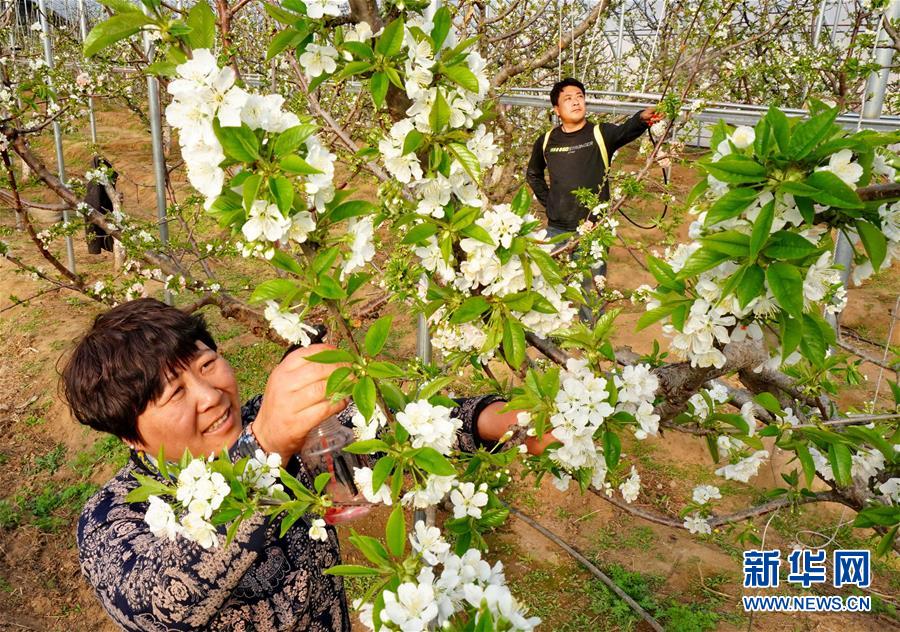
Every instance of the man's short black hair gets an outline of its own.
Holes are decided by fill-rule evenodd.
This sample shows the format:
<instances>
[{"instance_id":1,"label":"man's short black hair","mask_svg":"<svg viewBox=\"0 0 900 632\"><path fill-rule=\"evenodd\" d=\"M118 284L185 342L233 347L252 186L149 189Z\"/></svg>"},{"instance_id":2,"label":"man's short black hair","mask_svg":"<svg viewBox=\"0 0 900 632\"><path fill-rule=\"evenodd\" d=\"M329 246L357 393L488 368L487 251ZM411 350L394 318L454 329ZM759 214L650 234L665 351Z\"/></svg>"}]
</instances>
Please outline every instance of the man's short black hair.
<instances>
[{"instance_id":1,"label":"man's short black hair","mask_svg":"<svg viewBox=\"0 0 900 632\"><path fill-rule=\"evenodd\" d=\"M202 315L189 314L152 298L144 298L122 304L96 317L91 328L78 343L62 371L64 395L76 420L97 430L110 433L124 440L143 442L137 427L137 417L162 394L168 377L186 367L199 351L196 343L200 341L213 350L217 348Z\"/></svg>"},{"instance_id":2,"label":"man's short black hair","mask_svg":"<svg viewBox=\"0 0 900 632\"><path fill-rule=\"evenodd\" d=\"M575 78L568 77L556 83L555 83L550 92L550 98L552 106L557 106L559 97L563 89L569 86L578 87L584 96L586 93L585 86Z\"/></svg>"}]
</instances>

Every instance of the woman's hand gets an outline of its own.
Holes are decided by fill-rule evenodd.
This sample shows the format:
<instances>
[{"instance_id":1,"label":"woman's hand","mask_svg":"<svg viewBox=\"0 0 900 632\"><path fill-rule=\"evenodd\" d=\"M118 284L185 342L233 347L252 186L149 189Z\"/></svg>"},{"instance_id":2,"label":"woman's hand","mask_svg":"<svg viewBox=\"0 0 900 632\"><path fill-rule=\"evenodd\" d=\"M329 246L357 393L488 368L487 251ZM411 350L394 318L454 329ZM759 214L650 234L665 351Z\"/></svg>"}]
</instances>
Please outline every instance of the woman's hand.
<instances>
[{"instance_id":1,"label":"woman's hand","mask_svg":"<svg viewBox=\"0 0 900 632\"><path fill-rule=\"evenodd\" d=\"M507 432L517 424L517 416L520 410L513 410L506 412L501 412L507 402L497 401L484 408L476 421L476 431L481 439L495 442L500 440ZM558 440L549 432L540 437L528 437L524 442L530 454L537 455L541 454L547 446Z\"/></svg>"},{"instance_id":2,"label":"woman's hand","mask_svg":"<svg viewBox=\"0 0 900 632\"><path fill-rule=\"evenodd\" d=\"M306 357L335 347L324 344L316 344L292 352L273 370L268 379L259 413L253 423L252 430L261 448L268 453L279 453L283 463L299 452L308 433L326 419L344 409L347 404L346 400L332 402L325 396L328 377L342 364L326 364L307 361Z\"/></svg>"}]
</instances>

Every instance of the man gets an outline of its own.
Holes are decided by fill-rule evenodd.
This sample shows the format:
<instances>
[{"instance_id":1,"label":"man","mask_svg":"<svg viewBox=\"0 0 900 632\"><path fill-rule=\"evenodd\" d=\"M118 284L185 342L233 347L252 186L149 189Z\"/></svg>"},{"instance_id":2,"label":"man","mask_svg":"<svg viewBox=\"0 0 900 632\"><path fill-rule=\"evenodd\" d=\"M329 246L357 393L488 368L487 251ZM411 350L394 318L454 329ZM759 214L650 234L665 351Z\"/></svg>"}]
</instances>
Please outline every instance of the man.
<instances>
[{"instance_id":1,"label":"man","mask_svg":"<svg viewBox=\"0 0 900 632\"><path fill-rule=\"evenodd\" d=\"M547 134L542 134L535 142L527 170L527 181L538 200L546 209L549 237L573 231L588 217L590 210L580 204L571 191L580 188L587 188L599 193L601 200L608 201L610 197L607 176L609 161L616 150L641 136L644 131L661 117L652 107L642 110L621 125L604 123L597 126L586 119L585 85L573 78L566 78L554 85L550 94L551 105L562 123ZM592 275L606 275L606 266L604 262L592 270ZM583 306L581 310L582 320L591 321L590 310ZM583 283L585 291L592 290L592 277L586 276ZM545 170L549 171L550 186L545 179Z\"/></svg>"}]
</instances>

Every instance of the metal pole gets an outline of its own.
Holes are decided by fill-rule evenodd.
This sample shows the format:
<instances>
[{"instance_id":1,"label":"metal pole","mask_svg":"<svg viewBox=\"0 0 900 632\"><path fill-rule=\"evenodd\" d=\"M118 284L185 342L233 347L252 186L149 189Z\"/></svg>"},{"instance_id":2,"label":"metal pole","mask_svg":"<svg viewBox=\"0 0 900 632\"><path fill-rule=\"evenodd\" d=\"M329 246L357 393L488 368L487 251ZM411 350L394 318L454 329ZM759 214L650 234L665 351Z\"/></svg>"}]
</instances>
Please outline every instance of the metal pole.
<instances>
[{"instance_id":1,"label":"metal pole","mask_svg":"<svg viewBox=\"0 0 900 632\"><path fill-rule=\"evenodd\" d=\"M622 58L623 40L624 26L625 8L626 0L622 0L620 6L619 17L618 34L616 50L616 74L614 91L618 91L619 87L622 68Z\"/></svg>"},{"instance_id":2,"label":"metal pole","mask_svg":"<svg viewBox=\"0 0 900 632\"><path fill-rule=\"evenodd\" d=\"M39 8L45 61L49 69L53 69L53 55L46 9L44 0L39 0ZM58 172L58 176L61 182L65 183L66 179L61 131L58 121L54 119L53 124L55 146ZM65 239L67 258L67 267L70 272L76 274L76 268L73 241L71 235L67 235ZM62 212L64 225L68 225L69 219L68 207L64 207ZM55 104L55 100L50 96L49 105Z\"/></svg>"},{"instance_id":3,"label":"metal pole","mask_svg":"<svg viewBox=\"0 0 900 632\"><path fill-rule=\"evenodd\" d=\"M16 68L16 51L15 28L18 21L17 16L18 14L16 0L8 0L3 4L5 5L4 12L9 11L11 16L11 23L9 29L9 41L10 55L12 59L12 64L9 68ZM15 211L15 227L18 232L24 229L23 220L20 212L17 208ZM21 108L21 103L17 96L18 107Z\"/></svg>"},{"instance_id":4,"label":"metal pole","mask_svg":"<svg viewBox=\"0 0 900 632\"><path fill-rule=\"evenodd\" d=\"M842 16L843 8L843 0L838 0L835 16L832 25L830 35L830 42L833 47L836 43L836 39L839 27L840 20Z\"/></svg>"},{"instance_id":5,"label":"metal pole","mask_svg":"<svg viewBox=\"0 0 900 632\"><path fill-rule=\"evenodd\" d=\"M91 138L92 144L97 145L97 134L93 96L88 96L88 110ZM82 42L86 39L88 33L86 11L85 12L84 0L78 0L79 23Z\"/></svg>"},{"instance_id":6,"label":"metal pole","mask_svg":"<svg viewBox=\"0 0 900 632\"><path fill-rule=\"evenodd\" d=\"M665 19L666 11L666 0L661 0L660 8L658 14L658 22L650 54L646 65L646 69L641 88L641 92L644 92L649 76L650 71L656 50L662 25Z\"/></svg>"},{"instance_id":7,"label":"metal pole","mask_svg":"<svg viewBox=\"0 0 900 632\"><path fill-rule=\"evenodd\" d=\"M151 126L152 156L155 181L157 213L159 228L160 240L164 247L168 244L169 236L167 217L166 184L166 174L162 135L161 116L159 102L159 82L155 76L148 75L147 81L148 93L149 117ZM148 35L144 33L144 47L148 61L152 60L155 48ZM172 304L172 296L168 289L164 289L164 299L167 304Z\"/></svg>"},{"instance_id":8,"label":"metal pole","mask_svg":"<svg viewBox=\"0 0 900 632\"><path fill-rule=\"evenodd\" d=\"M812 38L812 49L814 53L818 48L818 44L823 26L827 5L827 0L822 0L819 4L817 17ZM802 93L800 103L801 107L806 102L811 86L809 82L805 82Z\"/></svg>"},{"instance_id":9,"label":"metal pole","mask_svg":"<svg viewBox=\"0 0 900 632\"><path fill-rule=\"evenodd\" d=\"M893 54L893 49L887 41L883 42L879 48L878 43L881 38L883 31L882 27L884 23L900 19L900 0L893 0L885 9L876 34L876 61L880 67L880 71L871 73L867 81L864 98L868 98L861 114L865 118L880 118L884 100L884 95L890 74Z\"/></svg>"}]
</instances>

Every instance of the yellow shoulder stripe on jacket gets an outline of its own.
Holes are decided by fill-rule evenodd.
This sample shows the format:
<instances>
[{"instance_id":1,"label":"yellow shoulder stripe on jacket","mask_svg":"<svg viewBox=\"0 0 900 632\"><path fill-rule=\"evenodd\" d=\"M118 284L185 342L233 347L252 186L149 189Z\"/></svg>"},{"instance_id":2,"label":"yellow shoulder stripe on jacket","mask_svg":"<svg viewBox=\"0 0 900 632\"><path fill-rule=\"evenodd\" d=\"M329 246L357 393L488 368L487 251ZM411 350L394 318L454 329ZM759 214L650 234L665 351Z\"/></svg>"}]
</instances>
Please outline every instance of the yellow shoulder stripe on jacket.
<instances>
[{"instance_id":1,"label":"yellow shoulder stripe on jacket","mask_svg":"<svg viewBox=\"0 0 900 632\"><path fill-rule=\"evenodd\" d=\"M607 172L609 169L609 160L607 151L600 127L597 123L594 126L594 138L600 150L605 169ZM552 130L545 132L542 145L542 152L546 153L546 150Z\"/></svg>"}]
</instances>

